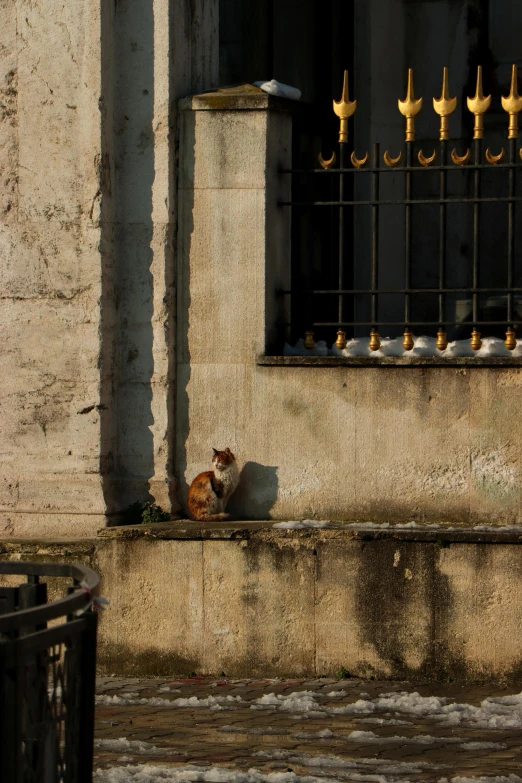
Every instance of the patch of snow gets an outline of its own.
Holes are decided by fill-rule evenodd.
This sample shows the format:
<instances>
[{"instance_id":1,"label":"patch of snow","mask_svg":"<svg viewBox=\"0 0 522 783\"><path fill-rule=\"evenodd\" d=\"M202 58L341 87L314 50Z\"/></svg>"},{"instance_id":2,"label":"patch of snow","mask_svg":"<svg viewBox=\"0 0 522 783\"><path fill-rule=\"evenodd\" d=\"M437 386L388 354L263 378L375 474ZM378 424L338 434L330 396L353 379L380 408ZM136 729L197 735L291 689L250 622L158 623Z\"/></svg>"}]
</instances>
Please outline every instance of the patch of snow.
<instances>
[{"instance_id":1,"label":"patch of snow","mask_svg":"<svg viewBox=\"0 0 522 783\"><path fill-rule=\"evenodd\" d=\"M175 751L166 748L160 748L148 742L135 740L129 740L126 738L119 738L117 739L95 739L94 744L95 750L99 750L117 753L129 753L155 756L180 755Z\"/></svg>"},{"instance_id":2,"label":"patch of snow","mask_svg":"<svg viewBox=\"0 0 522 783\"><path fill-rule=\"evenodd\" d=\"M179 707L189 707L193 708L208 707L215 710L235 708L236 705L243 702L240 696L210 696L200 699L195 696L187 698L179 698L171 700L157 697L145 698L127 698L115 695L111 696L101 694L95 697L95 703L104 706L126 705L133 706L150 706Z\"/></svg>"},{"instance_id":3,"label":"patch of snow","mask_svg":"<svg viewBox=\"0 0 522 783\"><path fill-rule=\"evenodd\" d=\"M272 527L278 529L292 529L315 528L325 528L335 526L335 523L328 521L304 520L298 521L287 521L274 523Z\"/></svg>"},{"instance_id":4,"label":"patch of snow","mask_svg":"<svg viewBox=\"0 0 522 783\"><path fill-rule=\"evenodd\" d=\"M450 779L444 778L439 779L438 783L522 783L522 778L515 774L511 774L508 776L497 776L493 777L489 776L475 777L466 777L458 776Z\"/></svg>"},{"instance_id":5,"label":"patch of snow","mask_svg":"<svg viewBox=\"0 0 522 783\"><path fill-rule=\"evenodd\" d=\"M264 80L254 82L253 85L259 87L269 94L293 100L300 100L301 96L301 91L297 88L281 83L274 79L267 81L262 81Z\"/></svg>"},{"instance_id":6,"label":"patch of snow","mask_svg":"<svg viewBox=\"0 0 522 783\"><path fill-rule=\"evenodd\" d=\"M379 351L371 351L369 347L369 337L349 339L345 349L339 349L333 344L329 349L325 341L318 341L313 349L305 349L303 339L298 340L295 346L284 345L284 356L309 356L318 355L322 356L383 357L387 356L406 357L438 356L443 358L470 357L484 358L493 356L498 357L522 357L522 340L517 341L517 346L513 351L509 351L501 338L493 337L483 337L481 348L476 352L471 348L470 340L461 340L450 342L444 351L439 351L436 347L436 338L425 336L414 337L414 347L410 352L404 349L402 343L402 337L392 338L381 338L381 345Z\"/></svg>"},{"instance_id":7,"label":"patch of snow","mask_svg":"<svg viewBox=\"0 0 522 783\"><path fill-rule=\"evenodd\" d=\"M265 694L251 704L251 709L274 709L284 712L291 712L297 717L318 717L344 715L371 716L376 713L386 713L395 712L401 715L411 715L419 717L428 717L445 726L467 725L487 729L522 729L522 694L484 699L479 707L469 704L457 703L447 697L423 696L416 692L410 693L405 691L381 693L375 700L359 699L355 702L338 706L317 705L318 694L309 690L286 695L278 694Z\"/></svg>"},{"instance_id":8,"label":"patch of snow","mask_svg":"<svg viewBox=\"0 0 522 783\"><path fill-rule=\"evenodd\" d=\"M288 734L288 730L269 727L265 728L249 728L231 725L225 725L217 728L217 732L247 734L256 735L283 735Z\"/></svg>"},{"instance_id":9,"label":"patch of snow","mask_svg":"<svg viewBox=\"0 0 522 783\"><path fill-rule=\"evenodd\" d=\"M473 741L469 742L466 742L461 745L462 748L466 750L496 749L503 749L507 748L507 745L503 743Z\"/></svg>"},{"instance_id":10,"label":"patch of snow","mask_svg":"<svg viewBox=\"0 0 522 783\"><path fill-rule=\"evenodd\" d=\"M325 775L299 775L293 772L276 772L264 773L257 769L252 768L244 772L225 768L212 766L202 769L192 765L181 767L170 767L146 765L126 765L128 766L96 770L93 779L94 783L158 783L162 781L166 783L319 783L325 783ZM355 769L349 775L349 780L364 783L403 783L387 778L383 773L383 769L379 769L379 774L368 774L368 769L363 766L355 767L362 770L358 773ZM390 767L394 770L405 763L398 762ZM412 770L417 773L418 765ZM509 783L518 783L518 781L509 781ZM330 775L327 780L332 780ZM401 768L401 772L407 771Z\"/></svg>"},{"instance_id":11,"label":"patch of snow","mask_svg":"<svg viewBox=\"0 0 522 783\"><path fill-rule=\"evenodd\" d=\"M287 750L274 749L258 751L251 755L255 757L261 757L271 760L283 760L309 768L334 769L367 770L370 766L375 771L385 775L398 773L407 774L414 774L429 770L447 768L446 765L438 765L423 761L413 762L405 762L366 758L352 759L343 758L330 754L323 756L318 756Z\"/></svg>"}]
</instances>

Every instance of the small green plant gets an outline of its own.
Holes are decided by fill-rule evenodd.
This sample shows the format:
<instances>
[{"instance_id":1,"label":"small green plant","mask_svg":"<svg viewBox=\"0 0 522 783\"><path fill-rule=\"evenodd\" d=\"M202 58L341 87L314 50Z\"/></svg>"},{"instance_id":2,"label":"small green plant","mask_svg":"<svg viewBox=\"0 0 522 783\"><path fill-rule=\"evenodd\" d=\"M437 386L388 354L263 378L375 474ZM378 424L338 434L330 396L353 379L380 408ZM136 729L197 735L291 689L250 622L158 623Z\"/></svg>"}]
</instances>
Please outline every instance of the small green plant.
<instances>
[{"instance_id":1,"label":"small green plant","mask_svg":"<svg viewBox=\"0 0 522 783\"><path fill-rule=\"evenodd\" d=\"M170 514L154 503L137 501L129 506L124 510L122 524L125 525L151 524L170 520Z\"/></svg>"},{"instance_id":2,"label":"small green plant","mask_svg":"<svg viewBox=\"0 0 522 783\"><path fill-rule=\"evenodd\" d=\"M341 665L336 674L337 679L347 679L351 676L349 672L345 667Z\"/></svg>"},{"instance_id":3,"label":"small green plant","mask_svg":"<svg viewBox=\"0 0 522 783\"><path fill-rule=\"evenodd\" d=\"M441 548L441 549L450 547L450 542L446 540L440 539L438 539L436 543L437 547Z\"/></svg>"},{"instance_id":4,"label":"small green plant","mask_svg":"<svg viewBox=\"0 0 522 783\"><path fill-rule=\"evenodd\" d=\"M227 677L226 676L226 675L224 671L220 671L217 676L221 678Z\"/></svg>"},{"instance_id":5,"label":"small green plant","mask_svg":"<svg viewBox=\"0 0 522 783\"><path fill-rule=\"evenodd\" d=\"M142 518L142 524L151 524L170 520L170 514L157 505L152 503L146 503L143 505Z\"/></svg>"}]
</instances>

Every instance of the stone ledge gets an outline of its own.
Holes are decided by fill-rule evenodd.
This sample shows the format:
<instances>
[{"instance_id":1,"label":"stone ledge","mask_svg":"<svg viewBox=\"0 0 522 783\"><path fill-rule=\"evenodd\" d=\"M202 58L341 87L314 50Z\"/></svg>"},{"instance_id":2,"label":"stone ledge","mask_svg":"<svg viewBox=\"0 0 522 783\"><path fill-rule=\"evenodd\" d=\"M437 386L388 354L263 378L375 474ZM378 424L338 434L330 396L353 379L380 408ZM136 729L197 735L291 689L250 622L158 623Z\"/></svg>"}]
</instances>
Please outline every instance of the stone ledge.
<instances>
[{"instance_id":1,"label":"stone ledge","mask_svg":"<svg viewBox=\"0 0 522 783\"><path fill-rule=\"evenodd\" d=\"M522 367L522 358L498 357L455 357L451 358L435 357L396 357L392 356L378 357L309 356L278 356L260 355L257 359L257 365L264 366L297 367L330 367L345 366L366 367L370 366L403 367L424 367L429 366L444 367Z\"/></svg>"},{"instance_id":2,"label":"stone ledge","mask_svg":"<svg viewBox=\"0 0 522 783\"><path fill-rule=\"evenodd\" d=\"M396 527L382 528L362 523L352 527L353 523L328 522L326 527L276 528L277 520L256 521L216 522L200 523L185 519L172 522L131 526L117 526L105 528L98 532L98 538L131 540L145 538L161 540L245 540L256 539L265 541L291 539L320 541L336 539L365 541L382 540L435 543L442 547L455 543L487 544L522 544L522 528L505 528L481 530L471 528Z\"/></svg>"},{"instance_id":3,"label":"stone ledge","mask_svg":"<svg viewBox=\"0 0 522 783\"><path fill-rule=\"evenodd\" d=\"M177 104L180 110L219 110L223 111L238 110L273 110L286 112L295 110L296 106L302 106L298 102L272 95L251 84L241 84L208 91L201 94L180 99Z\"/></svg>"}]
</instances>

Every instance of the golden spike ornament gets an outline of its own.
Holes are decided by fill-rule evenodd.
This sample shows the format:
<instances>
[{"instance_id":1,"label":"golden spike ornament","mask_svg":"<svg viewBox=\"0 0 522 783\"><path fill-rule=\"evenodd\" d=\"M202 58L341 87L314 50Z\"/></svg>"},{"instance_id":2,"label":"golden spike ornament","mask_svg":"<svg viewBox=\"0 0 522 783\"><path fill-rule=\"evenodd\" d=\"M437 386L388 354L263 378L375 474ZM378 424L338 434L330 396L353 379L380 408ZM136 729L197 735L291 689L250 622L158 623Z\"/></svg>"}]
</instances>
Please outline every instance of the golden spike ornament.
<instances>
[{"instance_id":1,"label":"golden spike ornament","mask_svg":"<svg viewBox=\"0 0 522 783\"><path fill-rule=\"evenodd\" d=\"M519 134L518 121L518 115L522 108L522 98L518 93L518 80L517 65L512 65L511 87L509 96L506 97L502 96L501 100L503 109L509 114L508 139L517 139Z\"/></svg>"},{"instance_id":2,"label":"golden spike ornament","mask_svg":"<svg viewBox=\"0 0 522 783\"><path fill-rule=\"evenodd\" d=\"M481 333L474 329L473 329L470 342L471 347L474 351L478 351L482 345L481 337Z\"/></svg>"},{"instance_id":3,"label":"golden spike ornament","mask_svg":"<svg viewBox=\"0 0 522 783\"><path fill-rule=\"evenodd\" d=\"M337 338L335 342L335 346L340 350L342 350L347 347L345 346L347 345L346 334L344 331L339 329L337 332Z\"/></svg>"},{"instance_id":4,"label":"golden spike ornament","mask_svg":"<svg viewBox=\"0 0 522 783\"><path fill-rule=\"evenodd\" d=\"M446 332L441 328L437 333L436 348L440 351L444 351L448 345L447 336Z\"/></svg>"},{"instance_id":5,"label":"golden spike ornament","mask_svg":"<svg viewBox=\"0 0 522 783\"><path fill-rule=\"evenodd\" d=\"M477 73L476 92L473 98L467 97L467 106L470 112L474 114L474 124L473 139L484 139L484 115L491 105L491 95L484 97L482 82L482 66L478 66Z\"/></svg>"},{"instance_id":6,"label":"golden spike ornament","mask_svg":"<svg viewBox=\"0 0 522 783\"><path fill-rule=\"evenodd\" d=\"M453 149L451 153L451 159L454 164L460 166L466 165L470 161L471 157L471 152L469 147L466 152L463 156L458 156L456 149Z\"/></svg>"},{"instance_id":7,"label":"golden spike ornament","mask_svg":"<svg viewBox=\"0 0 522 783\"><path fill-rule=\"evenodd\" d=\"M365 155L362 159L358 159L355 154L356 153L352 151L350 159L354 167L358 169L364 167L367 163L369 159L369 155L367 151Z\"/></svg>"},{"instance_id":8,"label":"golden spike ornament","mask_svg":"<svg viewBox=\"0 0 522 783\"><path fill-rule=\"evenodd\" d=\"M436 151L434 150L432 155L429 157L425 157L421 149L418 154L418 158L419 162L422 166L427 167L429 166L435 161L436 157Z\"/></svg>"},{"instance_id":9,"label":"golden spike ornament","mask_svg":"<svg viewBox=\"0 0 522 783\"><path fill-rule=\"evenodd\" d=\"M511 327L506 330L506 337L504 341L505 347L509 350L513 350L516 348L517 342L515 335L515 333Z\"/></svg>"},{"instance_id":10,"label":"golden spike ornament","mask_svg":"<svg viewBox=\"0 0 522 783\"><path fill-rule=\"evenodd\" d=\"M403 337L403 343L402 341L403 348L408 351L412 350L414 346L414 342L413 337L409 329L405 329Z\"/></svg>"},{"instance_id":11,"label":"golden spike ornament","mask_svg":"<svg viewBox=\"0 0 522 783\"><path fill-rule=\"evenodd\" d=\"M375 351L379 350L381 344L380 339L379 332L373 329L370 334L369 347L371 351Z\"/></svg>"},{"instance_id":12,"label":"golden spike ornament","mask_svg":"<svg viewBox=\"0 0 522 783\"><path fill-rule=\"evenodd\" d=\"M444 67L443 72L442 91L440 99L433 98L433 104L434 110L440 117L440 123L439 140L449 140L449 116L455 111L457 104L457 97L450 98L449 94L448 77L448 68Z\"/></svg>"},{"instance_id":13,"label":"golden spike ornament","mask_svg":"<svg viewBox=\"0 0 522 783\"><path fill-rule=\"evenodd\" d=\"M407 142L415 140L415 117L420 111L422 107L422 98L415 99L414 95L413 76L413 69L409 68L408 71L408 82L406 98L403 101L399 100L398 105L399 110L406 119L406 133L405 138Z\"/></svg>"},{"instance_id":14,"label":"golden spike ornament","mask_svg":"<svg viewBox=\"0 0 522 783\"><path fill-rule=\"evenodd\" d=\"M305 348L310 350L314 348L315 346L314 336L314 332L312 331L306 331L305 334L304 346Z\"/></svg>"},{"instance_id":15,"label":"golden spike ornament","mask_svg":"<svg viewBox=\"0 0 522 783\"><path fill-rule=\"evenodd\" d=\"M348 120L355 112L357 105L357 101L349 101L348 75L348 71L344 70L343 89L340 101L333 101L333 109L335 113L340 119L340 123L339 142L344 143L348 142Z\"/></svg>"},{"instance_id":16,"label":"golden spike ornament","mask_svg":"<svg viewBox=\"0 0 522 783\"><path fill-rule=\"evenodd\" d=\"M492 154L488 147L485 154L486 159L489 163L494 165L497 164L503 160L505 153L504 148L502 148L500 153L497 155Z\"/></svg>"},{"instance_id":17,"label":"golden spike ornament","mask_svg":"<svg viewBox=\"0 0 522 783\"><path fill-rule=\"evenodd\" d=\"M401 163L402 159L402 150L396 158L391 158L387 149L384 153L383 158L385 163L387 167L393 168L397 166Z\"/></svg>"},{"instance_id":18,"label":"golden spike ornament","mask_svg":"<svg viewBox=\"0 0 522 783\"><path fill-rule=\"evenodd\" d=\"M329 160L325 160L320 152L318 156L318 161L321 167L326 170L330 169L335 163L337 158L335 152L333 152L331 157Z\"/></svg>"}]
</instances>

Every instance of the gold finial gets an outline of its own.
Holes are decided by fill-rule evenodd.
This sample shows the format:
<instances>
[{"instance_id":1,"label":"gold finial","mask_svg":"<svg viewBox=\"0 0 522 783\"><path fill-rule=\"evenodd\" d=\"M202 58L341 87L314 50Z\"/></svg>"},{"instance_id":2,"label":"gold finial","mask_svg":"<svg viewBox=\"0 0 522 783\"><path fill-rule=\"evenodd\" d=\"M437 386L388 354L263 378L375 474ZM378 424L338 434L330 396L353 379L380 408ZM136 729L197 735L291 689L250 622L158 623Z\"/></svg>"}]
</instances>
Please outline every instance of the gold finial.
<instances>
[{"instance_id":1,"label":"gold finial","mask_svg":"<svg viewBox=\"0 0 522 783\"><path fill-rule=\"evenodd\" d=\"M331 158L328 160L324 160L321 151L318 156L318 161L322 168L326 170L329 169L335 164L336 160L336 156L335 152L333 152Z\"/></svg>"},{"instance_id":2,"label":"gold finial","mask_svg":"<svg viewBox=\"0 0 522 783\"><path fill-rule=\"evenodd\" d=\"M346 334L343 330L338 330L337 333L337 338L335 342L335 346L340 350L346 348L347 342L346 338Z\"/></svg>"},{"instance_id":3,"label":"gold finial","mask_svg":"<svg viewBox=\"0 0 522 783\"><path fill-rule=\"evenodd\" d=\"M478 351L482 346L481 335L476 329L473 329L470 342L471 347L474 351Z\"/></svg>"},{"instance_id":4,"label":"gold finial","mask_svg":"<svg viewBox=\"0 0 522 783\"><path fill-rule=\"evenodd\" d=\"M504 342L505 346L508 350L514 350L517 344L517 339L516 341L515 333L511 327L509 327L506 332L506 337Z\"/></svg>"},{"instance_id":5,"label":"gold finial","mask_svg":"<svg viewBox=\"0 0 522 783\"><path fill-rule=\"evenodd\" d=\"M502 161L505 153L504 148L502 148L500 153L497 155L492 154L488 147L484 155L489 163L494 165Z\"/></svg>"},{"instance_id":6,"label":"gold finial","mask_svg":"<svg viewBox=\"0 0 522 783\"><path fill-rule=\"evenodd\" d=\"M441 328L437 333L436 348L441 351L443 351L448 347L447 335L445 331Z\"/></svg>"},{"instance_id":7,"label":"gold finial","mask_svg":"<svg viewBox=\"0 0 522 783\"><path fill-rule=\"evenodd\" d=\"M440 99L433 99L433 106L435 111L440 117L440 127L439 140L449 140L449 116L455 111L457 104L457 97L449 98L448 72L448 68L444 67L443 72L442 91Z\"/></svg>"},{"instance_id":8,"label":"gold finial","mask_svg":"<svg viewBox=\"0 0 522 783\"><path fill-rule=\"evenodd\" d=\"M312 331L306 331L305 334L304 347L307 349L313 349L315 346L314 336L314 332Z\"/></svg>"},{"instance_id":9,"label":"gold finial","mask_svg":"<svg viewBox=\"0 0 522 783\"><path fill-rule=\"evenodd\" d=\"M456 149L453 149L451 153L451 159L453 163L459 166L465 165L470 162L471 156L471 152L469 147L466 152L463 156L458 156Z\"/></svg>"},{"instance_id":10,"label":"gold finial","mask_svg":"<svg viewBox=\"0 0 522 783\"><path fill-rule=\"evenodd\" d=\"M432 155L429 157L425 157L422 151L423 150L419 150L418 155L418 159L422 166L427 167L431 165L435 160L436 156L436 151L434 150Z\"/></svg>"},{"instance_id":11,"label":"gold finial","mask_svg":"<svg viewBox=\"0 0 522 783\"><path fill-rule=\"evenodd\" d=\"M512 66L511 87L509 96L501 98L503 109L509 113L508 139L517 139L519 134L518 123L518 114L522 109L522 98L518 93L518 79L517 66L513 64Z\"/></svg>"},{"instance_id":12,"label":"gold finial","mask_svg":"<svg viewBox=\"0 0 522 783\"><path fill-rule=\"evenodd\" d=\"M420 111L422 107L422 98L415 99L414 95L413 76L413 69L409 68L408 71L408 83L406 99L402 101L398 100L398 106L400 111L406 118L406 141L415 141L415 135L414 118Z\"/></svg>"},{"instance_id":13,"label":"gold finial","mask_svg":"<svg viewBox=\"0 0 522 783\"><path fill-rule=\"evenodd\" d=\"M489 108L491 104L491 95L484 97L482 82L482 66L478 66L477 71L476 93L473 98L467 97L467 106L470 112L474 113L474 126L473 139L483 139L484 133L483 115Z\"/></svg>"},{"instance_id":14,"label":"gold finial","mask_svg":"<svg viewBox=\"0 0 522 783\"><path fill-rule=\"evenodd\" d=\"M344 73L342 97L340 101L333 101L333 108L335 113L340 119L340 123L339 142L348 142L348 118L353 115L357 106L357 101L349 101L348 78L348 72L346 69Z\"/></svg>"},{"instance_id":15,"label":"gold finial","mask_svg":"<svg viewBox=\"0 0 522 783\"><path fill-rule=\"evenodd\" d=\"M380 341L380 337L378 331L372 330L370 334L369 347L371 351L375 351L379 350L381 344Z\"/></svg>"},{"instance_id":16,"label":"gold finial","mask_svg":"<svg viewBox=\"0 0 522 783\"><path fill-rule=\"evenodd\" d=\"M414 346L414 341L411 333L409 329L405 329L403 337L403 341L402 343L405 350L408 351L412 350Z\"/></svg>"},{"instance_id":17,"label":"gold finial","mask_svg":"<svg viewBox=\"0 0 522 783\"><path fill-rule=\"evenodd\" d=\"M369 158L368 152L366 152L364 157L362 159L358 159L356 156L354 150L351 154L350 161L351 159L352 165L356 168L361 168L368 162Z\"/></svg>"}]
</instances>

